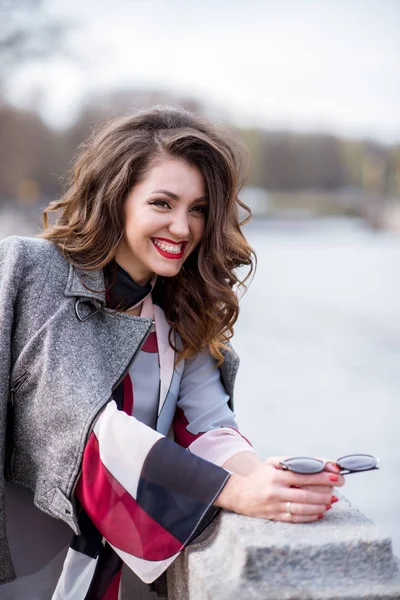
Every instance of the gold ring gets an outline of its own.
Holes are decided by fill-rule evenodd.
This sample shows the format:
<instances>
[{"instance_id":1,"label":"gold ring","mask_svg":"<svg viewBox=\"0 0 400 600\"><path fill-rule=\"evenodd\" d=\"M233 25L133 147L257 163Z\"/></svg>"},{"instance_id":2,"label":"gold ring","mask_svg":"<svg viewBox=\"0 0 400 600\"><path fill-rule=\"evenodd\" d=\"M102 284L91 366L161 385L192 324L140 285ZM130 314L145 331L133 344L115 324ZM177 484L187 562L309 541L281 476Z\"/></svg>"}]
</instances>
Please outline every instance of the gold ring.
<instances>
[{"instance_id":1,"label":"gold ring","mask_svg":"<svg viewBox=\"0 0 400 600\"><path fill-rule=\"evenodd\" d=\"M292 514L291 508L291 504L292 504L289 500L286 504L286 509L287 515L291 517L293 513Z\"/></svg>"}]
</instances>

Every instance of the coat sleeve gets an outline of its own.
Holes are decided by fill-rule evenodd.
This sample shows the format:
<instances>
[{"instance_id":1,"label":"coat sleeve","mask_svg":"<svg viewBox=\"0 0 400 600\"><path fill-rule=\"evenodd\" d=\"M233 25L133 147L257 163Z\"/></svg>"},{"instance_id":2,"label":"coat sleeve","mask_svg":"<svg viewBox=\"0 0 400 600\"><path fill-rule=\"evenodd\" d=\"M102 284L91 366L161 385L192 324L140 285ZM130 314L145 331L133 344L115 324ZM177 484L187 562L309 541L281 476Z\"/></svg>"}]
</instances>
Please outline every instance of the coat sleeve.
<instances>
[{"instance_id":1,"label":"coat sleeve","mask_svg":"<svg viewBox=\"0 0 400 600\"><path fill-rule=\"evenodd\" d=\"M15 574L12 563L6 535L5 522L4 473L5 465L7 420L10 382L11 362L11 345L15 307L23 266L23 259L21 251L21 244L17 243L18 238L8 238L0 242L0 583L4 583L15 578Z\"/></svg>"},{"instance_id":2,"label":"coat sleeve","mask_svg":"<svg viewBox=\"0 0 400 600\"><path fill-rule=\"evenodd\" d=\"M229 397L222 383L220 372L217 368L208 350L207 350L186 361L173 425L175 439L178 444L186 448L191 452L217 465L221 466L229 459L239 452L247 451L255 453L250 443L239 431L234 414L229 406Z\"/></svg>"},{"instance_id":3,"label":"coat sleeve","mask_svg":"<svg viewBox=\"0 0 400 600\"><path fill-rule=\"evenodd\" d=\"M204 527L218 510L213 504L230 476L227 471L188 452L177 444L119 409L112 400L100 415L84 451L81 477L76 490L76 496L97 529L127 565L146 583L151 583L164 572L184 548Z\"/></svg>"}]
</instances>

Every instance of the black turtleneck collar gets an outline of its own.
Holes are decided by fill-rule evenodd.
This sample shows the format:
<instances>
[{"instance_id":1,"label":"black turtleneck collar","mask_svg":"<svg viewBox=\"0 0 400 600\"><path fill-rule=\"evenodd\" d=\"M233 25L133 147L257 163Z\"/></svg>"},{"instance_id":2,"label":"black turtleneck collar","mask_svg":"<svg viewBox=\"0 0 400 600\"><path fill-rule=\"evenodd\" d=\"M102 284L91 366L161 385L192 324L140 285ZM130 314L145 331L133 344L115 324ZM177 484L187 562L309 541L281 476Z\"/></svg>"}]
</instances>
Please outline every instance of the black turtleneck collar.
<instances>
[{"instance_id":1,"label":"black turtleneck collar","mask_svg":"<svg viewBox=\"0 0 400 600\"><path fill-rule=\"evenodd\" d=\"M104 273L106 289L106 295L107 307L124 311L138 304L142 300L151 292L152 288L151 281L144 286L138 285L131 277L128 272L123 269L118 263L113 260L104 267Z\"/></svg>"}]
</instances>

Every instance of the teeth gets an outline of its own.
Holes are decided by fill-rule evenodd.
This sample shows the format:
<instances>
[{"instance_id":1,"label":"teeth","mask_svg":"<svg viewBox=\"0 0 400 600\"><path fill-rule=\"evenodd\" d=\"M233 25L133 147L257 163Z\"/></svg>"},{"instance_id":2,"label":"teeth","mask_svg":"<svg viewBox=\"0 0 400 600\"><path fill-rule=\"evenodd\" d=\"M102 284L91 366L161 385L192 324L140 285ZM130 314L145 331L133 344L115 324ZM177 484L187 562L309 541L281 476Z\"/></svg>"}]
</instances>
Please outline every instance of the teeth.
<instances>
[{"instance_id":1,"label":"teeth","mask_svg":"<svg viewBox=\"0 0 400 600\"><path fill-rule=\"evenodd\" d=\"M182 249L182 244L176 245L169 244L165 242L154 239L154 244L166 252L173 254L180 254Z\"/></svg>"}]
</instances>

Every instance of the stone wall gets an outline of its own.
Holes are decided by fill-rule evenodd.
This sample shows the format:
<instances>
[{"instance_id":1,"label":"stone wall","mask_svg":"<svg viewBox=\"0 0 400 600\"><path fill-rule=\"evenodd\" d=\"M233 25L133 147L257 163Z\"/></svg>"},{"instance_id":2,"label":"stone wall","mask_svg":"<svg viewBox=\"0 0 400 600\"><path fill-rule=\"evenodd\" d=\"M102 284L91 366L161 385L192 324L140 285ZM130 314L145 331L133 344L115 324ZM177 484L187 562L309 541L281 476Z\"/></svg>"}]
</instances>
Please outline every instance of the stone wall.
<instances>
[{"instance_id":1,"label":"stone wall","mask_svg":"<svg viewBox=\"0 0 400 600\"><path fill-rule=\"evenodd\" d=\"M232 513L222 512L214 524L187 549L168 571L168 600L365 600L400 599L400 563L393 554L391 540L345 499L342 495L340 501L320 521L309 524L291 524L247 518Z\"/></svg>"}]
</instances>

